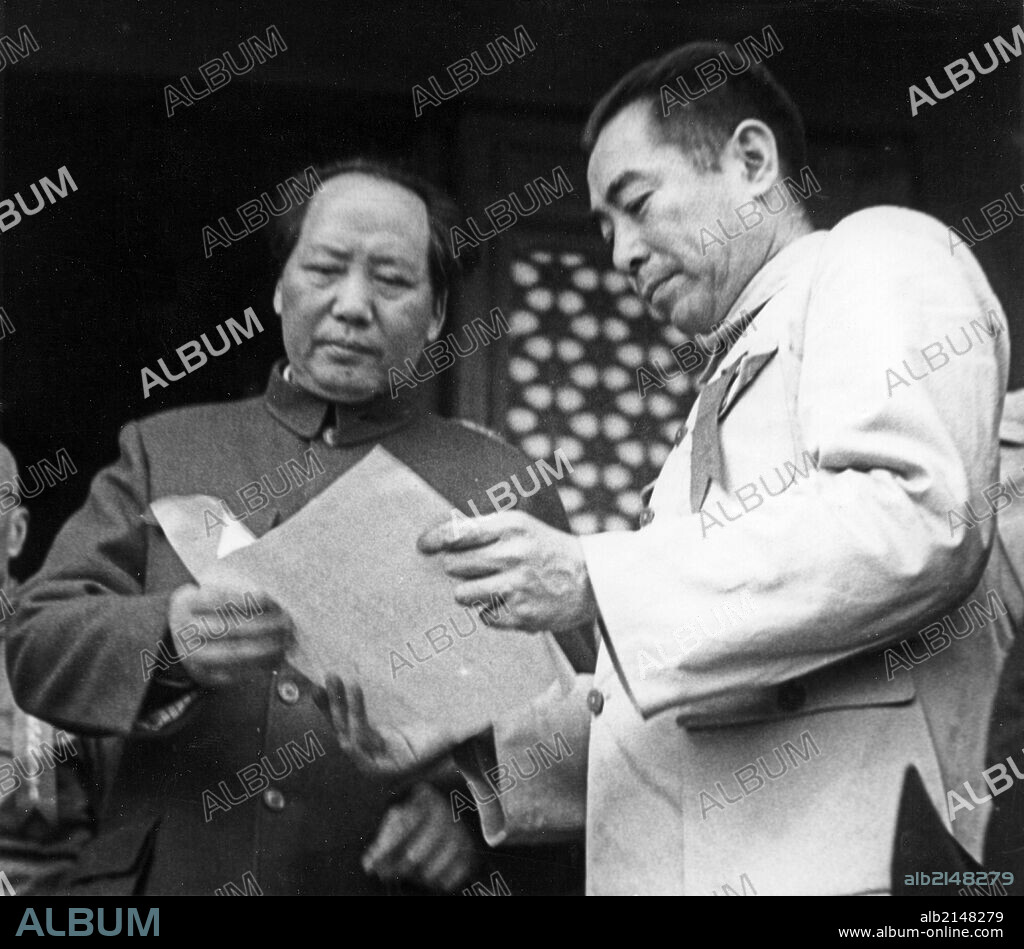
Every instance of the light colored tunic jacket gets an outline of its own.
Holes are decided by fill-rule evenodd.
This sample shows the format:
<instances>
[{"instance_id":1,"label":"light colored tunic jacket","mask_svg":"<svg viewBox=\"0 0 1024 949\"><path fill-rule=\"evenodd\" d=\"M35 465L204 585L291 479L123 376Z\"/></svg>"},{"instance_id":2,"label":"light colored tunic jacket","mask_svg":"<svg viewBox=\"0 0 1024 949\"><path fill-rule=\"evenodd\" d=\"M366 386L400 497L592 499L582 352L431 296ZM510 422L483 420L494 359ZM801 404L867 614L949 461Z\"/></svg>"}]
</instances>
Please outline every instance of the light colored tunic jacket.
<instances>
[{"instance_id":1,"label":"light colored tunic jacket","mask_svg":"<svg viewBox=\"0 0 1024 949\"><path fill-rule=\"evenodd\" d=\"M542 836L567 829L582 816L582 765L586 762L588 893L709 894L746 876L758 894L846 894L888 891L898 808L906 768L915 765L937 810L960 842L977 858L991 804L968 797L967 781L980 800L990 793L983 776L986 730L1000 668L1024 600L994 530L999 476L998 431L1006 383L1009 344L1002 310L974 257L962 246L952 255L945 227L916 211L880 206L851 215L830 231L804 235L771 259L741 293L725 325L765 304L746 331L711 368L708 383L739 363L718 417L724 475L712 482L698 514L691 511L691 447L700 398L653 488L650 523L638 530L583 538L586 561L606 630L591 694L582 680L566 700L526 710L494 728L499 763L558 731L576 752L500 796L482 811L491 838Z\"/></svg>"}]
</instances>

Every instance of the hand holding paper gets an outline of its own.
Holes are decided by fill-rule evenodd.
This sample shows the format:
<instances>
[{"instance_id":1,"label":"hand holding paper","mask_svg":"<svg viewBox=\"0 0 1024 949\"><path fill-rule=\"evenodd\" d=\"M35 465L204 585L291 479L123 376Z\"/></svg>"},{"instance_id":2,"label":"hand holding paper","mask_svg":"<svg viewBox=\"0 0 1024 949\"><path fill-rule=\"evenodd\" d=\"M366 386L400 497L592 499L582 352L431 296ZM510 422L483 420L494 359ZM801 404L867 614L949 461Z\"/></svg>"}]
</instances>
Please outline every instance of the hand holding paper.
<instances>
[{"instance_id":1,"label":"hand holding paper","mask_svg":"<svg viewBox=\"0 0 1024 949\"><path fill-rule=\"evenodd\" d=\"M326 690L330 713L340 746L362 773L375 777L405 778L430 766L454 747L458 742L441 721L434 723L418 722L394 726L383 724L375 727L368 719L362 688L354 682L347 687L337 675L327 675Z\"/></svg>"},{"instance_id":2,"label":"hand holding paper","mask_svg":"<svg viewBox=\"0 0 1024 949\"><path fill-rule=\"evenodd\" d=\"M464 605L499 597L510 607L504 618L488 616L487 625L534 632L545 631L561 632L594 622L597 614L596 600L590 583L582 547L578 538L553 528L532 516L518 511L507 511L468 520L449 520L436 525L418 539L419 550L428 554L445 553L443 567L448 576L463 581L454 587L455 600Z\"/></svg>"},{"instance_id":3,"label":"hand holding paper","mask_svg":"<svg viewBox=\"0 0 1024 949\"><path fill-rule=\"evenodd\" d=\"M267 593L243 590L222 585L180 586L171 596L168 613L175 646L185 670L197 684L209 687L221 687L242 683L269 669L276 667L294 642L294 624L288 613ZM249 603L251 617L242 622L234 622L231 607ZM185 631L202 628L208 633L199 639L202 648L194 648Z\"/></svg>"}]
</instances>

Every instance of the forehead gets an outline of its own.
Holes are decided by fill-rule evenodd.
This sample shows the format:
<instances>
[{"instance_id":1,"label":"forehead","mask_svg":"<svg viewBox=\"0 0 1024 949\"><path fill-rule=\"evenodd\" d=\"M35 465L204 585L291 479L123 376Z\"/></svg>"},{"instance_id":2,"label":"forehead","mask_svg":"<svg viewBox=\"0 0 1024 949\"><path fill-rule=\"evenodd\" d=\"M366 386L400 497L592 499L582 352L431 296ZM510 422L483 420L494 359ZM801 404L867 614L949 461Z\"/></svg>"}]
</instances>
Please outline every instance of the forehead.
<instances>
[{"instance_id":1,"label":"forehead","mask_svg":"<svg viewBox=\"0 0 1024 949\"><path fill-rule=\"evenodd\" d=\"M359 173L351 173L329 179L313 199L302 226L299 243L324 243L336 246L355 242L425 259L429 243L429 224L426 206L421 198L401 185Z\"/></svg>"},{"instance_id":2,"label":"forehead","mask_svg":"<svg viewBox=\"0 0 1024 949\"><path fill-rule=\"evenodd\" d=\"M606 123L599 134L589 159L587 176L592 208L597 209L607 205L608 191L614 184L640 177L651 178L661 177L670 172L684 172L693 168L676 146L661 139L656 106L645 100L637 100L625 106Z\"/></svg>"}]
</instances>

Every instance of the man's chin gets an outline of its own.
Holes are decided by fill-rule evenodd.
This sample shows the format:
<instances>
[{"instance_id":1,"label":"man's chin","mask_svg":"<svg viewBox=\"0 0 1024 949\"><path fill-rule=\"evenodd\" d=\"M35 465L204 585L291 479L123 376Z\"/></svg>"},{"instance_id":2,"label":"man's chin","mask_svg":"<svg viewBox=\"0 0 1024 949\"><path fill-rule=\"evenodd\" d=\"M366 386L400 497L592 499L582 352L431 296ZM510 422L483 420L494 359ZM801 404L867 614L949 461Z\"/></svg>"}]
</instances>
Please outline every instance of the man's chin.
<instances>
[{"instance_id":1,"label":"man's chin","mask_svg":"<svg viewBox=\"0 0 1024 949\"><path fill-rule=\"evenodd\" d=\"M355 374L325 373L326 374L297 375L296 380L299 385L325 401L347 404L356 404L368 401L383 391L379 380Z\"/></svg>"},{"instance_id":2,"label":"man's chin","mask_svg":"<svg viewBox=\"0 0 1024 949\"><path fill-rule=\"evenodd\" d=\"M674 328L687 335L693 337L705 331L702 325L701 314L694 312L690 307L676 305L665 316L667 320Z\"/></svg>"},{"instance_id":3,"label":"man's chin","mask_svg":"<svg viewBox=\"0 0 1024 949\"><path fill-rule=\"evenodd\" d=\"M671 307L663 316L674 328L692 338L704 335L713 330L715 323L714 315L709 316L709 311L711 304L707 307L701 305L701 301L692 297L672 301Z\"/></svg>"}]
</instances>

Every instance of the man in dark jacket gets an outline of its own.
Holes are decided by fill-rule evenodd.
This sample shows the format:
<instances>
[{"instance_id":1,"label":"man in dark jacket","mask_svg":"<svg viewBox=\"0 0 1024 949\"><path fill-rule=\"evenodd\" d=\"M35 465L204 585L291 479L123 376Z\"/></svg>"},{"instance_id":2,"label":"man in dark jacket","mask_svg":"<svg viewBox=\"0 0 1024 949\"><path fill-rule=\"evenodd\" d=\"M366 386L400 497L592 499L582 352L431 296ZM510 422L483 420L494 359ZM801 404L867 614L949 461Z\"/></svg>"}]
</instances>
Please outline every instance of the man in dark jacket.
<instances>
[{"instance_id":1,"label":"man in dark jacket","mask_svg":"<svg viewBox=\"0 0 1024 949\"><path fill-rule=\"evenodd\" d=\"M425 411L415 385L391 398L389 374L411 363L439 336L456 264L447 247L450 203L425 182L377 163L352 162L320 169L321 192L279 222L282 269L274 297L289 361L274 366L264 397L168 412L124 426L119 460L96 477L86 504L62 529L41 572L25 588L8 654L15 693L28 710L83 733L124 736L120 767L107 802L102 834L84 857L79 884L94 891L197 895L245 889L270 894L373 894L395 885L449 893L490 869L483 844L452 819L446 788L423 782L403 797L394 787L360 776L339 749L315 685L282 661L293 635L290 616L265 593L198 587L147 512L150 501L172 495L207 495L226 500L256 537L293 515L379 444L467 514L488 500L487 490L528 465L523 455L495 438ZM553 847L512 854L501 873L512 892L569 887L567 850ZM247 618L195 651L181 649L172 632L193 624L220 627L218 612L247 601ZM564 529L566 519L551 487L520 501L524 509ZM591 643L576 635L559 639L577 667L592 663ZM154 667L152 656L173 657Z\"/></svg>"}]
</instances>

